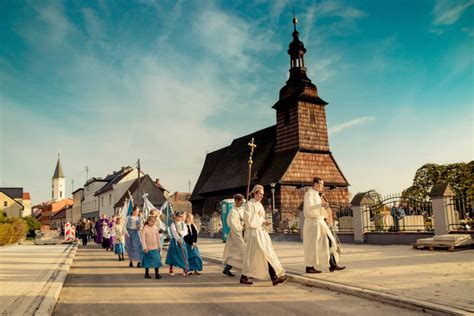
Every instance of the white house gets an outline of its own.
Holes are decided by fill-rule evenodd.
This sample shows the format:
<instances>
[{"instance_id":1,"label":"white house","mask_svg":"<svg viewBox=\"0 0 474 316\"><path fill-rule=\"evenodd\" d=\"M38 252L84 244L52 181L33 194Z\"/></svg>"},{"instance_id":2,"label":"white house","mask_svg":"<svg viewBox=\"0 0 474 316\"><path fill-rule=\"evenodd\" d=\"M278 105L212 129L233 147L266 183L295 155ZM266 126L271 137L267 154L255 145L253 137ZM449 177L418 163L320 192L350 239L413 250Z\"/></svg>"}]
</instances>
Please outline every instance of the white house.
<instances>
[{"instance_id":1,"label":"white house","mask_svg":"<svg viewBox=\"0 0 474 316\"><path fill-rule=\"evenodd\" d=\"M115 214L114 206L121 197L125 194L132 184L138 177L138 169L129 167L122 167L122 169L109 175L104 179L108 180L107 184L95 192L95 196L99 205L100 214L105 214L109 217ZM144 176L143 172L140 173L142 178Z\"/></svg>"}]
</instances>

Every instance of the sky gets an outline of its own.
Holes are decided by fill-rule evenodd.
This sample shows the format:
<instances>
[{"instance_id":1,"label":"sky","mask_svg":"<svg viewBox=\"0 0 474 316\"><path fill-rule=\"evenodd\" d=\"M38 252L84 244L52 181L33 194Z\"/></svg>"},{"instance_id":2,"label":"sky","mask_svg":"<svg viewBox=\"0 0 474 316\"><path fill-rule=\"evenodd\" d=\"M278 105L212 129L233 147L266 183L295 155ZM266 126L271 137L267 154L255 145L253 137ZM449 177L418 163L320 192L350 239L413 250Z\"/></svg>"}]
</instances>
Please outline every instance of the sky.
<instances>
[{"instance_id":1,"label":"sky","mask_svg":"<svg viewBox=\"0 0 474 316\"><path fill-rule=\"evenodd\" d=\"M189 180L193 189L207 153L228 145L234 139L275 124L275 110L271 107L278 99L279 90L288 78L289 58L286 51L292 38L292 2L283 0L225 1L19 1L0 1L0 185L5 186L20 186L30 193L34 204L51 198L51 180L59 151L66 180L67 193L82 186L86 180L85 166L89 169L89 177L103 177L122 166L134 166L139 158L144 172L157 179L170 191L188 191ZM474 0L420 0L380 1L374 0L298 1L294 0L300 36L306 47L305 63L310 79L317 85L320 97L329 103L326 108L331 151L350 184L350 193L374 189L384 194L400 192L411 184L415 171L425 163L467 162L473 159L474 23Z\"/></svg>"}]
</instances>

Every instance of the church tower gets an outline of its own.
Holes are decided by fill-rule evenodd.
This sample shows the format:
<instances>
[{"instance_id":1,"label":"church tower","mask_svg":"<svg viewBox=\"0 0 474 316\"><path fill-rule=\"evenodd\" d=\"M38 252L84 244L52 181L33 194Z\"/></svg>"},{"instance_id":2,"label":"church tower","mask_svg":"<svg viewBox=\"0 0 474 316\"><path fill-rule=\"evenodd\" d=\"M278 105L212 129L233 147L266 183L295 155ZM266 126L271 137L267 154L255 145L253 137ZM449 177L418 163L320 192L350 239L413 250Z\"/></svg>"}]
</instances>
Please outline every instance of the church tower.
<instances>
[{"instance_id":1,"label":"church tower","mask_svg":"<svg viewBox=\"0 0 474 316\"><path fill-rule=\"evenodd\" d=\"M275 153L288 150L300 150L312 152L329 153L329 145L327 128L325 107L328 103L323 100L319 97L317 88L307 76L304 58L306 51L304 45L299 39L299 33L296 28L297 20L295 16L293 19L294 30L292 34L293 39L289 46L288 53L290 56L290 75L285 86L280 90L279 101L272 107L276 110L277 122Z\"/></svg>"},{"instance_id":2,"label":"church tower","mask_svg":"<svg viewBox=\"0 0 474 316\"><path fill-rule=\"evenodd\" d=\"M62 168L60 158L60 154L58 154L58 158L56 166L53 177L52 178L52 200L57 201L57 200L61 200L65 198L65 179Z\"/></svg>"}]
</instances>

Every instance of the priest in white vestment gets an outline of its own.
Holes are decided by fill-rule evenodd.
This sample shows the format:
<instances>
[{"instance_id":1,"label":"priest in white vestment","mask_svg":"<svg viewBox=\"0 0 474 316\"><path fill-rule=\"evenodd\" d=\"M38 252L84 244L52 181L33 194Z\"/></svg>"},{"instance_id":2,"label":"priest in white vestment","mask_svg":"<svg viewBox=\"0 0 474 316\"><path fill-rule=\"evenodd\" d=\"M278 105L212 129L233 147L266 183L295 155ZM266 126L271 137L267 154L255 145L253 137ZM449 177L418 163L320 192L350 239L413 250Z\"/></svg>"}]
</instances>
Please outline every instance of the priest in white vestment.
<instances>
[{"instance_id":1,"label":"priest in white vestment","mask_svg":"<svg viewBox=\"0 0 474 316\"><path fill-rule=\"evenodd\" d=\"M339 257L337 250L337 243L331 231L326 222L326 220L332 225L332 216L328 209L329 205L328 202L322 200L321 196L324 186L324 181L318 177L313 178L313 185L306 193L304 199L304 228L303 235L304 253L306 269L306 273L321 273L313 267L316 266L329 267L329 271L341 270L345 268L337 265Z\"/></svg>"},{"instance_id":2,"label":"priest in white vestment","mask_svg":"<svg viewBox=\"0 0 474 316\"><path fill-rule=\"evenodd\" d=\"M268 233L263 226L271 224L265 220L265 211L261 202L264 192L264 188L260 185L256 185L251 192L252 200L248 201L244 212L245 238L246 246L243 261L243 269L240 283L247 284L253 284L247 279L250 277L266 280L269 276L274 286L287 280L287 277L283 268L274 251L270 237Z\"/></svg>"},{"instance_id":3,"label":"priest in white vestment","mask_svg":"<svg viewBox=\"0 0 474 316\"><path fill-rule=\"evenodd\" d=\"M235 276L230 270L234 267L242 270L243 262L243 258L245 251L245 242L243 237L244 223L243 224L244 209L243 205L244 199L243 195L237 194L233 197L235 203L227 217L227 224L230 228L230 232L226 240L223 256L223 263L225 266L223 272L227 276Z\"/></svg>"}]
</instances>

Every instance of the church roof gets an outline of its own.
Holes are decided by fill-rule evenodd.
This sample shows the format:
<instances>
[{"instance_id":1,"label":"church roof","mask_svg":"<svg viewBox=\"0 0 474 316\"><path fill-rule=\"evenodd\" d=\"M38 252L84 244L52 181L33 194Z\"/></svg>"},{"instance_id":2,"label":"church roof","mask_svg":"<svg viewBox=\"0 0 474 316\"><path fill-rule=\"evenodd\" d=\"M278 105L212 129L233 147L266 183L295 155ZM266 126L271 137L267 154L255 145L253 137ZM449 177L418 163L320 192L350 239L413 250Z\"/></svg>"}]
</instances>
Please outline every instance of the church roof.
<instances>
[{"instance_id":1,"label":"church roof","mask_svg":"<svg viewBox=\"0 0 474 316\"><path fill-rule=\"evenodd\" d=\"M60 159L58 156L57 164L54 172L53 179L58 178L64 178L64 176L60 160Z\"/></svg>"},{"instance_id":2,"label":"church roof","mask_svg":"<svg viewBox=\"0 0 474 316\"><path fill-rule=\"evenodd\" d=\"M197 182L191 195L190 200L195 200L200 198L199 194L201 190L206 183L209 177L210 177L218 163L223 157L225 153L230 146L228 146L207 154L205 160L204 164Z\"/></svg>"},{"instance_id":3,"label":"church roof","mask_svg":"<svg viewBox=\"0 0 474 316\"><path fill-rule=\"evenodd\" d=\"M276 126L272 126L233 140L230 146L226 147L225 152L219 160L213 171L201 189L199 194L246 186L247 182L248 166L249 148L248 144L253 137L257 146L254 151L252 170L252 179L256 178L272 153L276 137Z\"/></svg>"}]
</instances>

